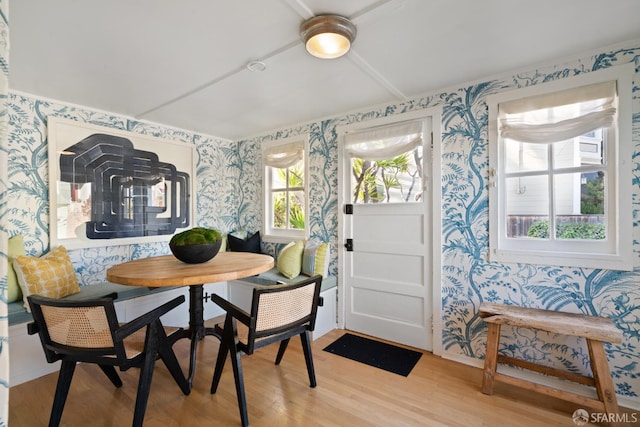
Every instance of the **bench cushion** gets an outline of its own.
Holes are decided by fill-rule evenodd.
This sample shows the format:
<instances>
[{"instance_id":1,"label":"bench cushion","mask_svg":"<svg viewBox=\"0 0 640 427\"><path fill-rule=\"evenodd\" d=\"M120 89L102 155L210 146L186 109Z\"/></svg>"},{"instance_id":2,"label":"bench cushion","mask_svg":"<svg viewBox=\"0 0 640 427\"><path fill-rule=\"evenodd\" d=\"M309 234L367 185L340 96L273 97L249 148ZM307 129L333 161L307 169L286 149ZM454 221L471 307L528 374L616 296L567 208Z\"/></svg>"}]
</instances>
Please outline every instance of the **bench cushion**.
<instances>
[{"instance_id":1,"label":"bench cushion","mask_svg":"<svg viewBox=\"0 0 640 427\"><path fill-rule=\"evenodd\" d=\"M263 286L276 284L279 283L290 283L308 278L309 277L302 274L290 279L282 275L276 268L272 268L272 269L258 275L246 278L238 279L239 281L243 281ZM321 289L323 291L333 288L337 286L337 278L334 276L323 277Z\"/></svg>"},{"instance_id":2,"label":"bench cushion","mask_svg":"<svg viewBox=\"0 0 640 427\"><path fill-rule=\"evenodd\" d=\"M100 298L112 294L116 294L116 302L154 293L161 292L171 289L175 287L163 287L153 288L129 286L107 282L103 282L92 285L81 286L79 293L66 296L61 299L70 300L83 300ZM17 324L32 321L32 316L24 308L22 301L18 301L8 304L8 311L9 325Z\"/></svg>"}]
</instances>

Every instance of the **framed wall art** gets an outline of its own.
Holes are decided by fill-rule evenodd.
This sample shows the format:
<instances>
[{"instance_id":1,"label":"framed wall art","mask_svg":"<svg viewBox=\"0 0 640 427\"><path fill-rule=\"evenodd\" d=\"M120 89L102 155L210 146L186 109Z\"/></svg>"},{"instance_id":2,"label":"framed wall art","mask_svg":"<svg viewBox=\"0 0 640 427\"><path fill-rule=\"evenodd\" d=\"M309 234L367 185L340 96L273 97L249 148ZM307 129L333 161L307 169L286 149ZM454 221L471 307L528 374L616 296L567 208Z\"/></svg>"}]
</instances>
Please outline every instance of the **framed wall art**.
<instances>
[{"instance_id":1,"label":"framed wall art","mask_svg":"<svg viewBox=\"0 0 640 427\"><path fill-rule=\"evenodd\" d=\"M195 185L195 151L192 145L174 142L150 136L49 116L48 123L49 165L50 237L51 246L64 245L70 249L162 241L168 241L175 232L193 226Z\"/></svg>"}]
</instances>

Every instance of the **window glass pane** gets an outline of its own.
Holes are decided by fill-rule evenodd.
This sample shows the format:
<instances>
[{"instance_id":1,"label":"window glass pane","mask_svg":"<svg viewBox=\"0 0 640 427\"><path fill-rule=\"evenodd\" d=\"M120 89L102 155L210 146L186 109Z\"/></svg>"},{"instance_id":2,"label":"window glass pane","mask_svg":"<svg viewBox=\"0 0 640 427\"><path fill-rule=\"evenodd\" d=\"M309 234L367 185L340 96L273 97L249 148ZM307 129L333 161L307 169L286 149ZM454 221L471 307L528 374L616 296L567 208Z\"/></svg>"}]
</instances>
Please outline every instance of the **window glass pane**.
<instances>
[{"instance_id":1,"label":"window glass pane","mask_svg":"<svg viewBox=\"0 0 640 427\"><path fill-rule=\"evenodd\" d=\"M542 222L547 223L549 218L549 206L548 175L541 176L508 178L505 181L505 195L507 219L506 224L507 228L506 232L508 237L547 237L540 230L541 225L537 225L534 229L530 231L530 227L537 222Z\"/></svg>"},{"instance_id":2,"label":"window glass pane","mask_svg":"<svg viewBox=\"0 0 640 427\"><path fill-rule=\"evenodd\" d=\"M286 188L286 169L274 168L269 168L271 172L272 182L272 188L279 189Z\"/></svg>"},{"instance_id":3,"label":"window glass pane","mask_svg":"<svg viewBox=\"0 0 640 427\"><path fill-rule=\"evenodd\" d=\"M305 227L304 203L305 201L304 192L301 191L289 192L289 224L290 228L295 229L304 229Z\"/></svg>"},{"instance_id":4,"label":"window glass pane","mask_svg":"<svg viewBox=\"0 0 640 427\"><path fill-rule=\"evenodd\" d=\"M579 145L576 140L572 139L571 140L563 141L552 144L552 150L554 169L567 168L580 166L580 160Z\"/></svg>"},{"instance_id":5,"label":"window glass pane","mask_svg":"<svg viewBox=\"0 0 640 427\"><path fill-rule=\"evenodd\" d=\"M423 185L423 154L422 145L410 151L389 159L381 160L365 160L358 158L353 158L351 162L352 168L352 199L354 203L380 203L421 202Z\"/></svg>"},{"instance_id":6,"label":"window glass pane","mask_svg":"<svg viewBox=\"0 0 640 427\"><path fill-rule=\"evenodd\" d=\"M272 192L273 221L272 227L277 228L286 228L286 224L287 220L286 215L286 192L282 191Z\"/></svg>"},{"instance_id":7,"label":"window glass pane","mask_svg":"<svg viewBox=\"0 0 640 427\"><path fill-rule=\"evenodd\" d=\"M579 173L558 175L555 179L556 193L556 238L562 240L574 239L601 240L606 238L606 219L604 207L605 205L604 172L594 172L592 173Z\"/></svg>"},{"instance_id":8,"label":"window glass pane","mask_svg":"<svg viewBox=\"0 0 640 427\"><path fill-rule=\"evenodd\" d=\"M507 173L530 171L539 171L548 169L548 144L539 144L525 143L507 139L505 142L505 153L506 163L505 168Z\"/></svg>"},{"instance_id":9,"label":"window glass pane","mask_svg":"<svg viewBox=\"0 0 640 427\"><path fill-rule=\"evenodd\" d=\"M603 156L604 150L604 135L605 133L603 129L597 129L578 138L581 165L604 165L604 160Z\"/></svg>"},{"instance_id":10,"label":"window glass pane","mask_svg":"<svg viewBox=\"0 0 640 427\"><path fill-rule=\"evenodd\" d=\"M291 184L288 186L293 187L304 187L304 161L303 163L302 161L297 164L293 166L290 170L294 177L293 185Z\"/></svg>"},{"instance_id":11,"label":"window glass pane","mask_svg":"<svg viewBox=\"0 0 640 427\"><path fill-rule=\"evenodd\" d=\"M603 141L602 137L603 133L603 129L598 129L581 136L573 139L552 144L554 163L555 169L584 166L582 165L603 165Z\"/></svg>"},{"instance_id":12,"label":"window glass pane","mask_svg":"<svg viewBox=\"0 0 640 427\"><path fill-rule=\"evenodd\" d=\"M288 188L300 188L304 187L304 165L303 160L288 169L289 175L289 183Z\"/></svg>"}]
</instances>

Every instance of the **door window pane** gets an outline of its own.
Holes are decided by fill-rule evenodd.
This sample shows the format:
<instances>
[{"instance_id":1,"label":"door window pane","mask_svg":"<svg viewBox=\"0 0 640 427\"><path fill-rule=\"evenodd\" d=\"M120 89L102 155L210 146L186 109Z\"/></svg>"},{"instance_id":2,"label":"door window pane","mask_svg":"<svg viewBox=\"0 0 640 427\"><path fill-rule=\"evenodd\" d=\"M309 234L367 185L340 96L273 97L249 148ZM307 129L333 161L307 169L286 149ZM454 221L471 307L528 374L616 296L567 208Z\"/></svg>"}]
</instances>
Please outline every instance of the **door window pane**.
<instances>
[{"instance_id":1,"label":"door window pane","mask_svg":"<svg viewBox=\"0 0 640 427\"><path fill-rule=\"evenodd\" d=\"M360 158L352 158L351 164L352 170L352 197L353 203L392 203L421 202L423 186L423 150L421 146L392 158L381 160L364 160Z\"/></svg>"}]
</instances>

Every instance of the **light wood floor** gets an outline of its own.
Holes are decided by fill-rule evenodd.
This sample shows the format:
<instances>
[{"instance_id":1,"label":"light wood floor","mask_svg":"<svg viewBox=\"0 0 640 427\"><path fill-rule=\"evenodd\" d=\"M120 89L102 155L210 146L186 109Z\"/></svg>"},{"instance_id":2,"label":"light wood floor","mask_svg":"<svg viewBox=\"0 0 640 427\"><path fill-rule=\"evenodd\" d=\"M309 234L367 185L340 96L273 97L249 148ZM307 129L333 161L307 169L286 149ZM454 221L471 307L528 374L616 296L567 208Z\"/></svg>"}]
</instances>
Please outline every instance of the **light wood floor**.
<instances>
[{"instance_id":1,"label":"light wood floor","mask_svg":"<svg viewBox=\"0 0 640 427\"><path fill-rule=\"evenodd\" d=\"M576 407L570 404L498 383L494 396L487 396L480 392L482 370L442 359L426 351L408 378L393 374L322 351L324 347L343 334L343 330L335 330L313 342L313 353L318 384L317 388L310 388L299 340L292 341L280 366L273 365L277 346L270 346L242 358L247 392L249 419L252 426L503 426L574 426L571 416ZM240 422L230 362L226 366L218 392L212 396L209 391L218 342L214 337L208 337L200 344L194 386L190 396L184 396L175 384L162 363L156 364L144 426L239 426ZM77 368L62 418L62 426L131 426L138 374L137 368L121 373L124 386L116 390L98 368L92 365L82 365ZM10 388L9 427L30 427L47 425L57 377L56 373ZM187 367L188 340L181 340L174 346L185 371Z\"/></svg>"}]
</instances>

